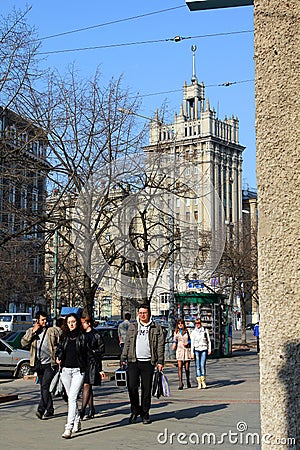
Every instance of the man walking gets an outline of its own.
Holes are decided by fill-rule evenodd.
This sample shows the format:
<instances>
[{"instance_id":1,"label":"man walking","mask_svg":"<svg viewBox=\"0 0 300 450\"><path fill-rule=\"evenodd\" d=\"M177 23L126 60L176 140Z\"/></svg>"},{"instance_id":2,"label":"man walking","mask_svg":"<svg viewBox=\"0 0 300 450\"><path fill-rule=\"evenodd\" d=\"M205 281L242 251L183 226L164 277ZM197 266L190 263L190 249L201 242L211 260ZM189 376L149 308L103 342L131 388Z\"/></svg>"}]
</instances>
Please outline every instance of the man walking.
<instances>
[{"instance_id":1,"label":"man walking","mask_svg":"<svg viewBox=\"0 0 300 450\"><path fill-rule=\"evenodd\" d=\"M39 311L36 315L36 321L35 325L27 330L21 341L21 345L24 347L30 344L30 364L37 373L40 385L41 396L36 415L40 419L46 419L54 415L53 400L49 391L51 382L53 377L56 372L56 365L55 354L60 332L57 327L47 327L47 312Z\"/></svg>"},{"instance_id":2,"label":"man walking","mask_svg":"<svg viewBox=\"0 0 300 450\"><path fill-rule=\"evenodd\" d=\"M121 348L121 351L123 351L125 341L127 332L130 324L131 314L129 313L125 313L124 317L124 321L119 324L118 328L118 332L119 344Z\"/></svg>"},{"instance_id":3,"label":"man walking","mask_svg":"<svg viewBox=\"0 0 300 450\"><path fill-rule=\"evenodd\" d=\"M151 320L151 313L149 304L142 304L138 309L138 319L136 323L131 323L128 329L123 351L121 357L121 361L124 366L128 362L128 389L131 406L131 414L129 418L129 423L132 424L136 422L139 415L140 415L144 424L151 424L149 413L151 402L151 395L153 376L155 366L157 366L157 370L162 370L164 363L164 335L161 327ZM139 400L139 385L141 385L141 403Z\"/></svg>"}]
</instances>

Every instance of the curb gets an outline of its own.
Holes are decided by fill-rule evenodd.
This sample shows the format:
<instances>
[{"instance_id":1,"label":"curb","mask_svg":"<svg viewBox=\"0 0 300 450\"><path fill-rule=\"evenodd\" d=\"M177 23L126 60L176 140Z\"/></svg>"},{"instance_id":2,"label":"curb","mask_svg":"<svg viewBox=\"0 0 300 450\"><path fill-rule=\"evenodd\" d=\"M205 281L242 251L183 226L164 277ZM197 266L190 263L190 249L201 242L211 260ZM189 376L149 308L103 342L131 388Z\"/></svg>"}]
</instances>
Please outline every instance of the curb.
<instances>
[{"instance_id":1,"label":"curb","mask_svg":"<svg viewBox=\"0 0 300 450\"><path fill-rule=\"evenodd\" d=\"M18 394L0 394L0 403L3 403L12 401L17 400L19 399Z\"/></svg>"}]
</instances>

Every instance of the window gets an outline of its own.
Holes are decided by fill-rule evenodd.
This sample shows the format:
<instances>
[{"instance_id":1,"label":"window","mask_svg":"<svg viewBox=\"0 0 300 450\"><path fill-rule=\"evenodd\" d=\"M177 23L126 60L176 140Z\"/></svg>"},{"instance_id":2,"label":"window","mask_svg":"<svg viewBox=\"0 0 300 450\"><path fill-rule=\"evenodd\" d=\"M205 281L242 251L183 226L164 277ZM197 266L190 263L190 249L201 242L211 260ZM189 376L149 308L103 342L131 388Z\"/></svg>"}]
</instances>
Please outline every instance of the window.
<instances>
[{"instance_id":1,"label":"window","mask_svg":"<svg viewBox=\"0 0 300 450\"><path fill-rule=\"evenodd\" d=\"M34 189L32 193L32 212L37 212L38 210L38 192Z\"/></svg>"}]
</instances>

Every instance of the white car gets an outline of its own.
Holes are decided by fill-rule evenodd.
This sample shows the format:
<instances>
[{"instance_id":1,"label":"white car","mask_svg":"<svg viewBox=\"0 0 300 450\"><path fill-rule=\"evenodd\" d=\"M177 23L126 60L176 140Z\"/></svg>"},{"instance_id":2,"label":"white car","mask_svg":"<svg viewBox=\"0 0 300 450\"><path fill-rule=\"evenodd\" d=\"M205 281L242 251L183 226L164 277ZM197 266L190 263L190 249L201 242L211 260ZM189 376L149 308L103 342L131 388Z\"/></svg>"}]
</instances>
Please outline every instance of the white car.
<instances>
[{"instance_id":1,"label":"white car","mask_svg":"<svg viewBox=\"0 0 300 450\"><path fill-rule=\"evenodd\" d=\"M32 373L32 369L30 365L30 352L27 350L15 349L12 347L2 339L0 337L0 372L11 372L14 377L21 378Z\"/></svg>"}]
</instances>

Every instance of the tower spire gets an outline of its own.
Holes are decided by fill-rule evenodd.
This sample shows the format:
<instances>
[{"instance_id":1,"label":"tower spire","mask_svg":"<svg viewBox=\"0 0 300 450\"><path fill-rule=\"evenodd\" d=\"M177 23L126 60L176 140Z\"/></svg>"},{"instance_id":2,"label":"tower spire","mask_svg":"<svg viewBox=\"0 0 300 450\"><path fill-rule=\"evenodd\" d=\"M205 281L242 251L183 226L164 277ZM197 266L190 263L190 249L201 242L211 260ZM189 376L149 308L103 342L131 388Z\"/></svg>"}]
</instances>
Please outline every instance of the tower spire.
<instances>
[{"instance_id":1,"label":"tower spire","mask_svg":"<svg viewBox=\"0 0 300 450\"><path fill-rule=\"evenodd\" d=\"M191 47L192 55L192 77L191 79L192 83L198 82L196 75L195 57L195 53L197 49L197 47L194 43Z\"/></svg>"}]
</instances>

